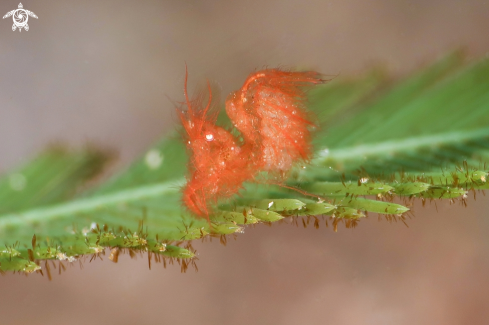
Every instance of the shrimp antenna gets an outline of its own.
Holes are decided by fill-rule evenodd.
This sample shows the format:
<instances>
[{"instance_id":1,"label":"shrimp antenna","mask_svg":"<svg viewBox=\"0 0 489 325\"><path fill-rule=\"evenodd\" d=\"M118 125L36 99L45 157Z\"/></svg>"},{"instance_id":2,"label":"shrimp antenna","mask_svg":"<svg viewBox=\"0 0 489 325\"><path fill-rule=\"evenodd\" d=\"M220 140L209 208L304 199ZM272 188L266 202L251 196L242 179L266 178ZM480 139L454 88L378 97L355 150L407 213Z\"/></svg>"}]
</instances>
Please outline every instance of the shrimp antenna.
<instances>
[{"instance_id":1,"label":"shrimp antenna","mask_svg":"<svg viewBox=\"0 0 489 325\"><path fill-rule=\"evenodd\" d=\"M184 91L185 99L186 99L186 103L189 109L191 108L190 100L189 99L187 89L188 71L186 63L185 65L186 69L185 74Z\"/></svg>"},{"instance_id":2,"label":"shrimp antenna","mask_svg":"<svg viewBox=\"0 0 489 325\"><path fill-rule=\"evenodd\" d=\"M204 110L203 115L204 116L206 115L208 110L209 110L211 104L212 98L212 93L210 84L209 80L207 80L207 84L209 92L209 99L207 105Z\"/></svg>"}]
</instances>

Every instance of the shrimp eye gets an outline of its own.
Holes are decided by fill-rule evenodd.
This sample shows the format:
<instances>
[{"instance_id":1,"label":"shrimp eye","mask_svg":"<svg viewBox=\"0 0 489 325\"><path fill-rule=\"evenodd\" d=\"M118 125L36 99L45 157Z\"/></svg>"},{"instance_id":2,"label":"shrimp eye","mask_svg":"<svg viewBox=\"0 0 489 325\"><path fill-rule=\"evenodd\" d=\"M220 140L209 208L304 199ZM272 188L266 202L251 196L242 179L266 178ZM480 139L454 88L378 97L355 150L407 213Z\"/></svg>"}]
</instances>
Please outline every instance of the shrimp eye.
<instances>
[{"instance_id":1,"label":"shrimp eye","mask_svg":"<svg viewBox=\"0 0 489 325\"><path fill-rule=\"evenodd\" d=\"M214 139L214 138L213 134L209 133L210 134L206 134L205 137L207 141L213 141Z\"/></svg>"}]
</instances>

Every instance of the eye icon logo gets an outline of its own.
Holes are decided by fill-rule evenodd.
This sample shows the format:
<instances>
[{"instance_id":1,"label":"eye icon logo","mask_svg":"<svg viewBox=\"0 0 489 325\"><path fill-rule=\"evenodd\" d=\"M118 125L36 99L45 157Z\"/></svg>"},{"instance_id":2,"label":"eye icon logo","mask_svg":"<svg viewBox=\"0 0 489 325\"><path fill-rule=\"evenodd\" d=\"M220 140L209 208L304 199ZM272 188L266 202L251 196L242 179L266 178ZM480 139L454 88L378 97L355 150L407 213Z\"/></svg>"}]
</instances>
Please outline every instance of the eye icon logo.
<instances>
[{"instance_id":1,"label":"eye icon logo","mask_svg":"<svg viewBox=\"0 0 489 325\"><path fill-rule=\"evenodd\" d=\"M14 31L18 28L20 33L23 27L27 32L29 29L29 25L27 24L29 15L30 16L37 19L39 17L32 12L28 10L23 9L23 7L22 3L19 3L18 8L9 12L3 16L3 19L13 16L13 21L12 30Z\"/></svg>"}]
</instances>

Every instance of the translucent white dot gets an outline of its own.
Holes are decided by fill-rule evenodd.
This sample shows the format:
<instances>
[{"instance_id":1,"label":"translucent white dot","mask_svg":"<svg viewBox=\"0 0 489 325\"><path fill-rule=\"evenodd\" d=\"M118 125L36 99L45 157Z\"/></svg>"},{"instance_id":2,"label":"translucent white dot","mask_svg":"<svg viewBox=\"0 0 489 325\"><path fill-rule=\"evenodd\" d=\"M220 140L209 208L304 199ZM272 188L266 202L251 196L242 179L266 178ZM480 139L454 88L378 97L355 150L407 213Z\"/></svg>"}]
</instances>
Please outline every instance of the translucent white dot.
<instances>
[{"instance_id":1,"label":"translucent white dot","mask_svg":"<svg viewBox=\"0 0 489 325\"><path fill-rule=\"evenodd\" d=\"M213 134L206 134L205 137L207 141L213 141L214 139L214 138Z\"/></svg>"},{"instance_id":2,"label":"translucent white dot","mask_svg":"<svg viewBox=\"0 0 489 325\"><path fill-rule=\"evenodd\" d=\"M159 150L153 149L149 151L148 151L146 155L145 156L145 162L147 166L151 169L156 169L160 167L163 161L163 156Z\"/></svg>"}]
</instances>

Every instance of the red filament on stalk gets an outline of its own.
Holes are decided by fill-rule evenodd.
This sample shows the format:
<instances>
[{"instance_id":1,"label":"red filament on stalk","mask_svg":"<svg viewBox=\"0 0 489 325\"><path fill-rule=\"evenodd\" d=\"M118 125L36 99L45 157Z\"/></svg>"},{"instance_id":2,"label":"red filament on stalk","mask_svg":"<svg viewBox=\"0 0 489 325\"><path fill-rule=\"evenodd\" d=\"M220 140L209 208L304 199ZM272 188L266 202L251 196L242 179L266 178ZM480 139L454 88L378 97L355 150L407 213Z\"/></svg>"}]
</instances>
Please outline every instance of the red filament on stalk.
<instances>
[{"instance_id":1,"label":"red filament on stalk","mask_svg":"<svg viewBox=\"0 0 489 325\"><path fill-rule=\"evenodd\" d=\"M305 109L306 91L315 85L324 82L317 72L290 72L277 69L268 69L253 73L247 79L241 89L230 94L226 101L226 112L235 127L241 133L242 141L233 135L229 131L216 125L218 111L212 105L212 93L208 83L209 99L205 107L201 96L194 101L190 100L187 91L187 71L185 79L185 95L187 110L178 112L185 131L185 139L190 158L188 167L189 173L187 184L183 187L183 203L194 214L208 219L213 206L220 199L230 198L238 193L245 181L255 181L259 172L267 172L274 179L271 183L280 185L293 165L299 161L308 161L311 157L312 152L310 127L314 125L312 117Z\"/></svg>"}]
</instances>

